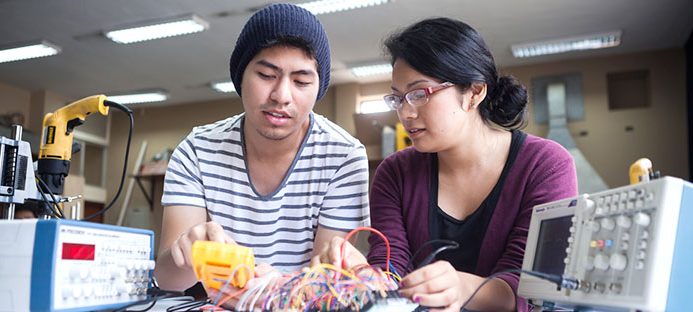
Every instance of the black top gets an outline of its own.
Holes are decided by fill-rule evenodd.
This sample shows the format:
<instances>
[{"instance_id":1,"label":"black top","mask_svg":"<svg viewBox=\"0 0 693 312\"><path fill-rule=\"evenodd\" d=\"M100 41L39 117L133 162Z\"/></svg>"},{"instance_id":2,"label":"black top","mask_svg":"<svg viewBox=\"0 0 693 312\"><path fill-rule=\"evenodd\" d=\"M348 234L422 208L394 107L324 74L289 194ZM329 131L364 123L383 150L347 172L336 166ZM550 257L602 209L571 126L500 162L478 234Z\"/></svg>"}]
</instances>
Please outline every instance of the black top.
<instances>
[{"instance_id":1,"label":"black top","mask_svg":"<svg viewBox=\"0 0 693 312\"><path fill-rule=\"evenodd\" d=\"M449 261L456 270L471 273L475 271L482 242L490 220L492 216L506 177L526 137L526 133L512 129L510 147L507 159L499 179L488 196L474 212L463 220L458 220L444 212L438 205L438 161L437 154L432 158L431 187L429 206L429 231L431 240L453 240L459 244L459 248L446 250L437 255L436 259ZM432 244L430 251L436 250L444 244Z\"/></svg>"}]
</instances>

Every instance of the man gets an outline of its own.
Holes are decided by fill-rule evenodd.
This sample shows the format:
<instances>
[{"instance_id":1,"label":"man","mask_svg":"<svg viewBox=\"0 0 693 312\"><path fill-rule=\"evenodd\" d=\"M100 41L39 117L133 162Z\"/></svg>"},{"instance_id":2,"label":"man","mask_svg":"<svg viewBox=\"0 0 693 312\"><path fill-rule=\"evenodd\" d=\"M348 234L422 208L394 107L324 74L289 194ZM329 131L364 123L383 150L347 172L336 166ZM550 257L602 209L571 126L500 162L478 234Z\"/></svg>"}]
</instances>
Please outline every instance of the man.
<instances>
[{"instance_id":1,"label":"man","mask_svg":"<svg viewBox=\"0 0 693 312\"><path fill-rule=\"evenodd\" d=\"M257 263L267 263L281 271L294 271L308 264L313 253L335 236L345 236L350 229L369 224L367 194L368 171L365 148L361 143L329 120L312 112L313 105L326 93L330 75L329 45L325 32L317 18L306 10L290 4L273 4L255 13L242 30L230 60L231 78L243 103L244 113L209 125L197 127L180 143L169 163L162 202L164 209L160 250L155 273L161 288L181 291L197 281L191 268L191 246L196 239L234 243L253 248Z\"/></svg>"}]
</instances>

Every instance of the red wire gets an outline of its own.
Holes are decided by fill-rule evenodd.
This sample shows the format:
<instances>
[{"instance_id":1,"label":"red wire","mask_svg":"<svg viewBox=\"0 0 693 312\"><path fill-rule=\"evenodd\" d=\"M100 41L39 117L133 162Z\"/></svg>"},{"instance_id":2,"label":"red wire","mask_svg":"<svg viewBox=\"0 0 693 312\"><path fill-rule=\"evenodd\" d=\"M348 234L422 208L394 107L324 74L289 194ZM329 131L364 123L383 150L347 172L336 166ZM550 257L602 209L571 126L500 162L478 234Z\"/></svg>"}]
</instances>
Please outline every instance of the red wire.
<instances>
[{"instance_id":1,"label":"red wire","mask_svg":"<svg viewBox=\"0 0 693 312\"><path fill-rule=\"evenodd\" d=\"M389 241L384 234L377 230L373 228L369 227L358 227L349 232L345 237L340 249L342 261L342 267L344 267L346 263L345 262L345 243L349 240L351 236L360 231L366 230L374 233L378 235L382 238L386 245L386 272L389 273L390 259L390 246Z\"/></svg>"}]
</instances>

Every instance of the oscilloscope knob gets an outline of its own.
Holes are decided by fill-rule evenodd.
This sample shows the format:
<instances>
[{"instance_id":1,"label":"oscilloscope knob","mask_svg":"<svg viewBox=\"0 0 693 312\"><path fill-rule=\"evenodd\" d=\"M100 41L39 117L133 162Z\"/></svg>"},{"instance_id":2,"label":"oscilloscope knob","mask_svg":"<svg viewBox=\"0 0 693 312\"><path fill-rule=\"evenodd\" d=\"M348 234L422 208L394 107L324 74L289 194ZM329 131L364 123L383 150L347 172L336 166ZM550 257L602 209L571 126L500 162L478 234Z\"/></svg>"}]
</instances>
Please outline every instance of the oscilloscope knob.
<instances>
[{"instance_id":1,"label":"oscilloscope knob","mask_svg":"<svg viewBox=\"0 0 693 312\"><path fill-rule=\"evenodd\" d=\"M624 255L619 253L615 253L611 255L610 260L610 265L613 269L618 271L622 271L626 268L627 264L627 257Z\"/></svg>"},{"instance_id":2,"label":"oscilloscope knob","mask_svg":"<svg viewBox=\"0 0 693 312\"><path fill-rule=\"evenodd\" d=\"M587 215L589 215L593 213L595 207L595 203L594 201L590 199L586 199L584 209Z\"/></svg>"},{"instance_id":3,"label":"oscilloscope knob","mask_svg":"<svg viewBox=\"0 0 693 312\"><path fill-rule=\"evenodd\" d=\"M615 224L612 218L603 218L600 222L602 228L609 231L613 230L615 228Z\"/></svg>"},{"instance_id":4,"label":"oscilloscope knob","mask_svg":"<svg viewBox=\"0 0 693 312\"><path fill-rule=\"evenodd\" d=\"M592 256L588 256L585 263L584 264L584 269L587 271L592 271L594 268L594 257Z\"/></svg>"},{"instance_id":5,"label":"oscilloscope knob","mask_svg":"<svg viewBox=\"0 0 693 312\"><path fill-rule=\"evenodd\" d=\"M599 231L601 227L599 223L600 222L594 221L590 221L589 224L589 228L594 232L599 232Z\"/></svg>"},{"instance_id":6,"label":"oscilloscope knob","mask_svg":"<svg viewBox=\"0 0 693 312\"><path fill-rule=\"evenodd\" d=\"M601 270L606 270L609 268L610 262L610 258L606 255L600 253L594 256L594 267Z\"/></svg>"},{"instance_id":7,"label":"oscilloscope knob","mask_svg":"<svg viewBox=\"0 0 693 312\"><path fill-rule=\"evenodd\" d=\"M618 215L616 222L618 226L626 229L630 228L630 227L632 223L630 218L626 216L622 215L620 215L619 217Z\"/></svg>"},{"instance_id":8,"label":"oscilloscope knob","mask_svg":"<svg viewBox=\"0 0 693 312\"><path fill-rule=\"evenodd\" d=\"M649 225L651 220L649 215L645 213L641 212L638 212L638 213L634 215L633 220L635 223L641 226L645 227Z\"/></svg>"}]
</instances>

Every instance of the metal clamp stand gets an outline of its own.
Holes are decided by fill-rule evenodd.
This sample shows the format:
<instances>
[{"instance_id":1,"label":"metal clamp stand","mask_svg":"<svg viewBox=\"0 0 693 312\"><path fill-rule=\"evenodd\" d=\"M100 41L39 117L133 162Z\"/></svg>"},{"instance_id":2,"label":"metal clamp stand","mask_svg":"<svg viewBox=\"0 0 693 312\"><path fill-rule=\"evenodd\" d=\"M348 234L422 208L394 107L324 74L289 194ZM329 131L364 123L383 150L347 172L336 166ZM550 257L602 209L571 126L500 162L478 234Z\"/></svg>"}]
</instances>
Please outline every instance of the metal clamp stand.
<instances>
[{"instance_id":1,"label":"metal clamp stand","mask_svg":"<svg viewBox=\"0 0 693 312\"><path fill-rule=\"evenodd\" d=\"M10 167L4 171L10 175L6 179L11 180L12 186L8 188L8 193L14 193L14 189L16 186L16 179L17 181L16 173L18 148L9 148L4 151L7 155L2 155L5 159L9 160L6 164ZM11 135L13 140L21 141L23 129L21 125L13 125ZM6 210L5 217L8 220L13 220L15 212L15 203L9 203Z\"/></svg>"}]
</instances>

